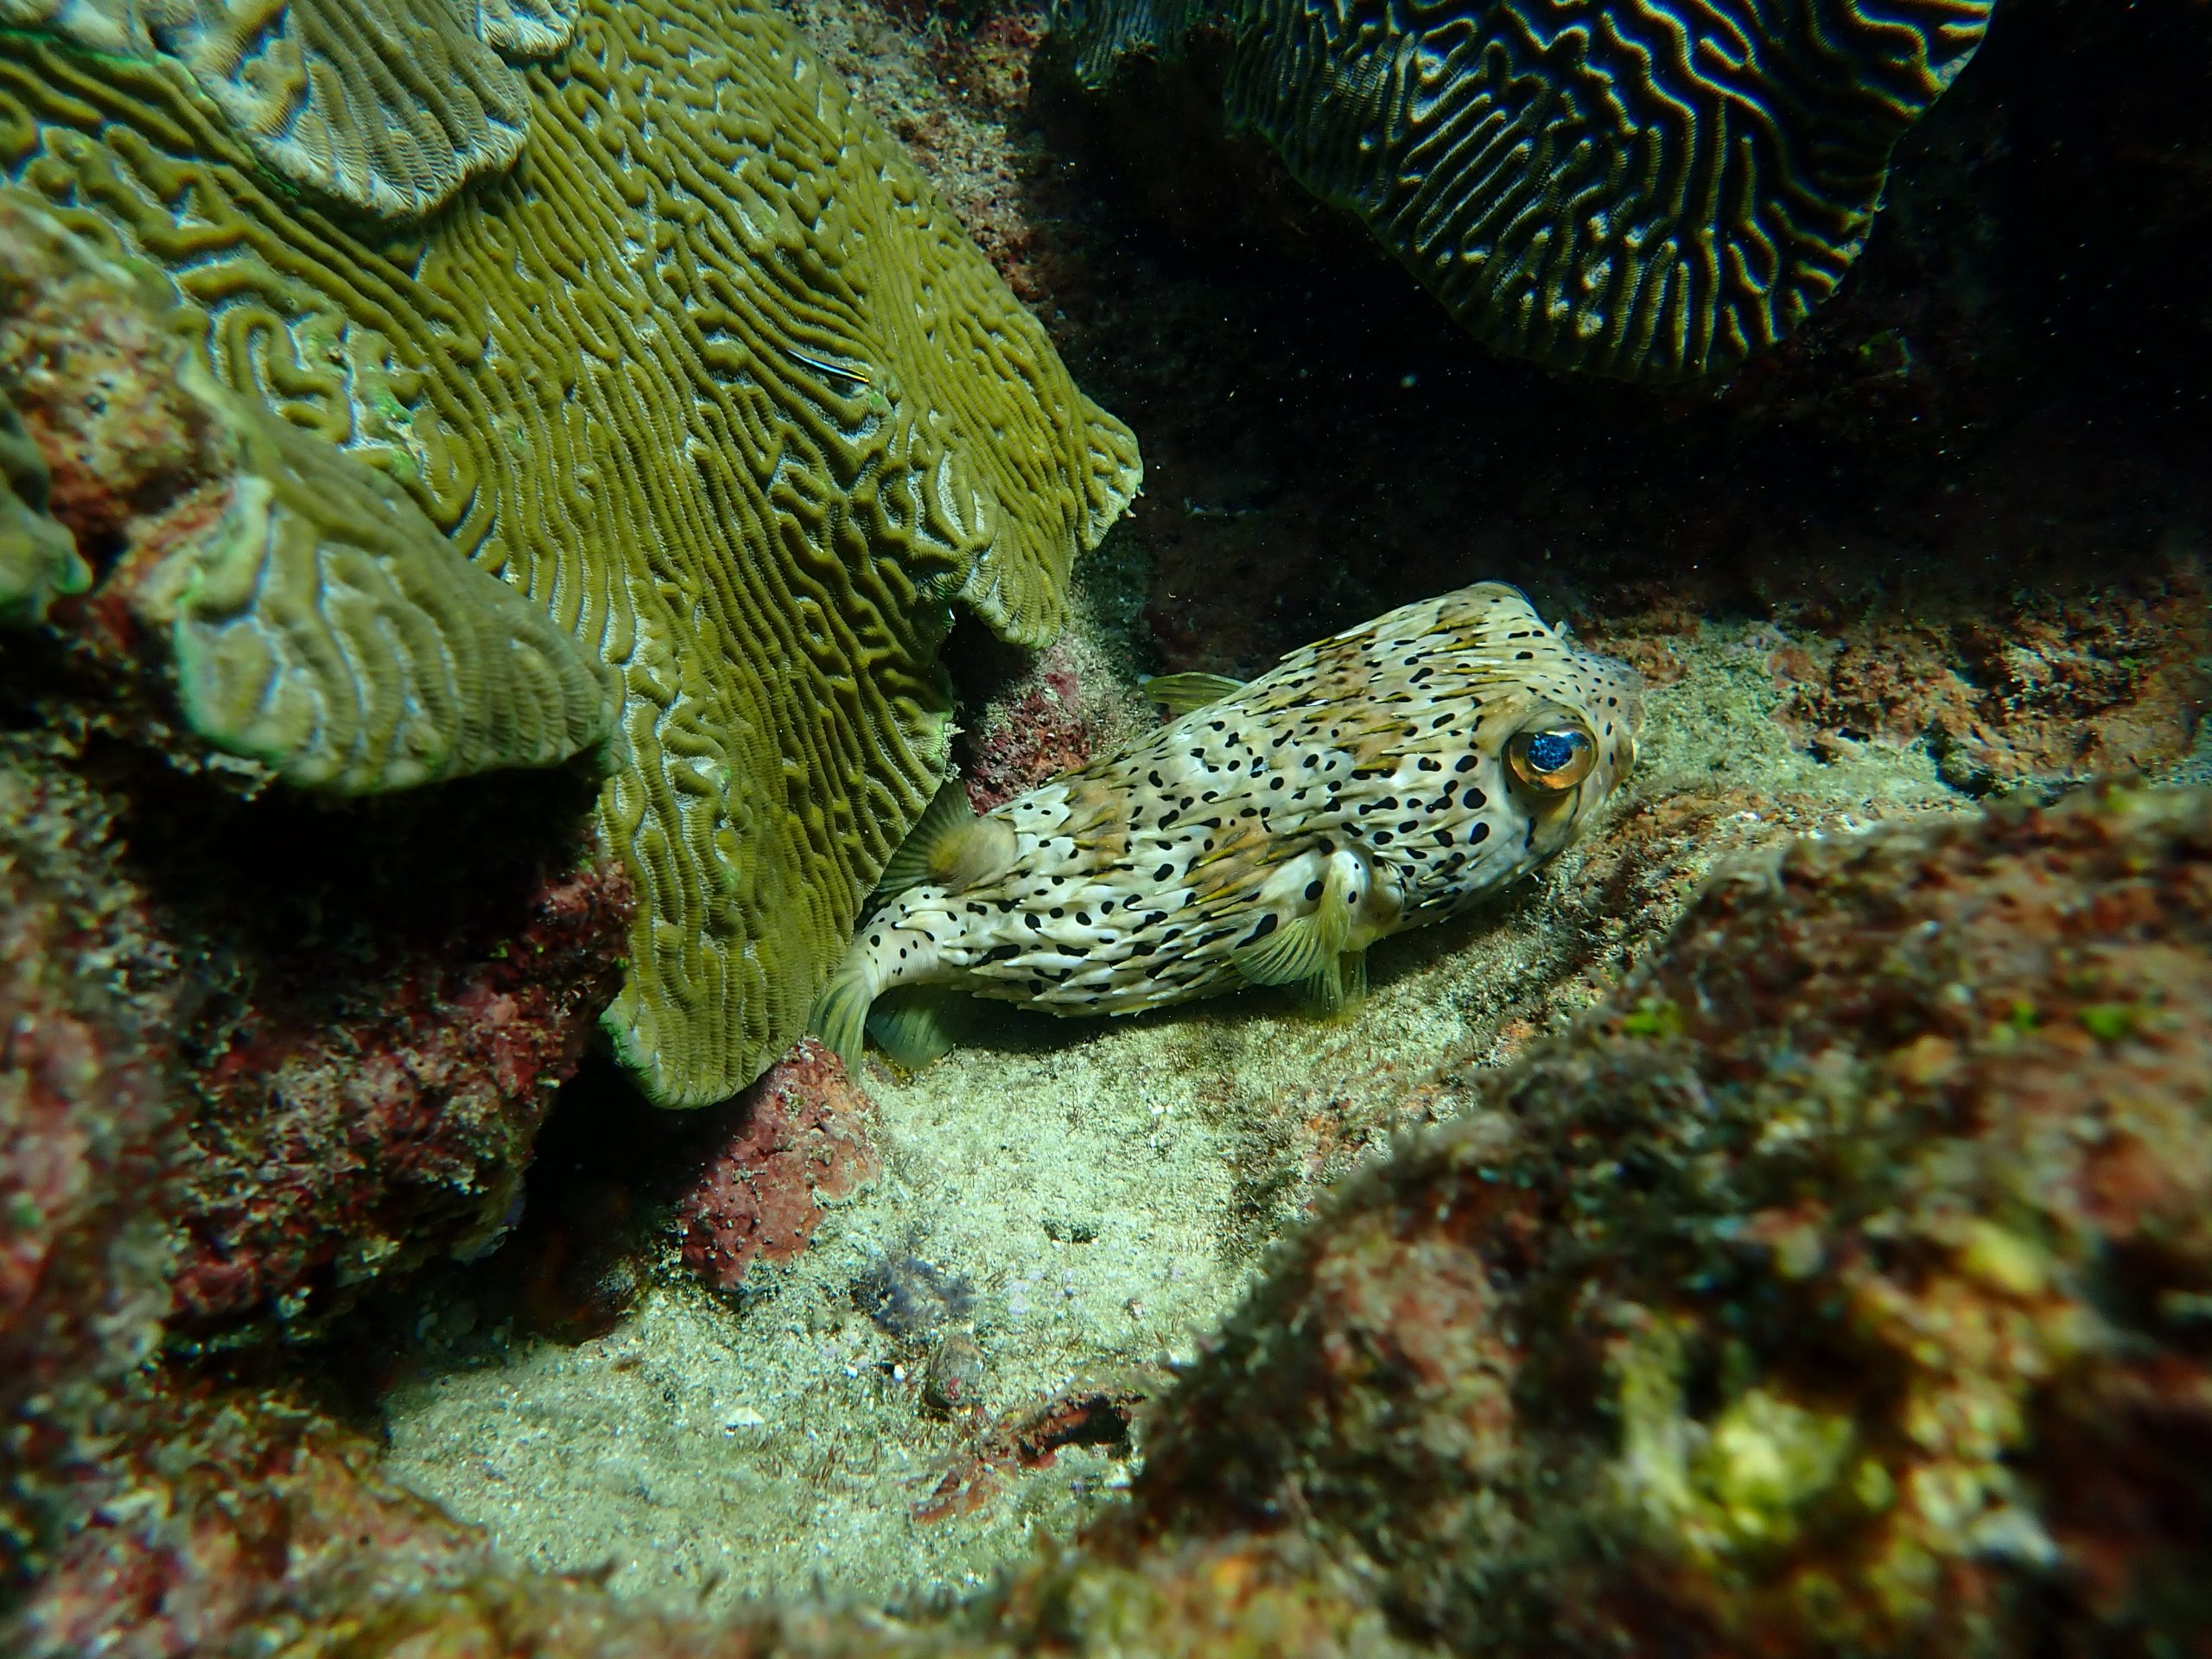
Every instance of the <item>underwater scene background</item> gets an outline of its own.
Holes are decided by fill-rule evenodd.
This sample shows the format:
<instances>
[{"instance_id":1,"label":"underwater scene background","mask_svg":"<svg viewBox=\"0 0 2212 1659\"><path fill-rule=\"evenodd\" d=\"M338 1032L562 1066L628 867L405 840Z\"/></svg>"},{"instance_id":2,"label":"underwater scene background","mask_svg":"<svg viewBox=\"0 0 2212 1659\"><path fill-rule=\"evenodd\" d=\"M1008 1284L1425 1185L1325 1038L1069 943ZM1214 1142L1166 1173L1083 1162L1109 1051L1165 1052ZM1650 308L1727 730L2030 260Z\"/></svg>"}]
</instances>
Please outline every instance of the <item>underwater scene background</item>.
<instances>
[{"instance_id":1,"label":"underwater scene background","mask_svg":"<svg viewBox=\"0 0 2212 1659\"><path fill-rule=\"evenodd\" d=\"M1373 4L957 0L0 0L0 1650L29 1655L2193 1654L2212 1628L2212 24L2199 0Z\"/></svg>"}]
</instances>

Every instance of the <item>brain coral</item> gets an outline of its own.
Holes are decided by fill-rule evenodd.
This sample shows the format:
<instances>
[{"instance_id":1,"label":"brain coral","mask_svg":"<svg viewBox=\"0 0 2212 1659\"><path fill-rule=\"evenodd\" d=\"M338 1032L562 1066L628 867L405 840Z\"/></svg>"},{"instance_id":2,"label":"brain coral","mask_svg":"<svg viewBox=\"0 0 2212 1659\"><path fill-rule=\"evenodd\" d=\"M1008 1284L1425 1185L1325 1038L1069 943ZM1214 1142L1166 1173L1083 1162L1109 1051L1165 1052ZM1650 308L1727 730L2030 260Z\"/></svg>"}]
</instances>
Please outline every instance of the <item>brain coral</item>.
<instances>
[{"instance_id":1,"label":"brain coral","mask_svg":"<svg viewBox=\"0 0 2212 1659\"><path fill-rule=\"evenodd\" d=\"M1098 88L1132 52L1179 53L1193 32L1225 37L1227 113L1232 126L1259 130L1306 188L1357 215L1469 330L1494 349L1565 368L1660 381L1722 371L1789 334L1834 288L1864 245L1896 143L1963 67L1980 42L1993 0L1448 0L1437 5L1294 0L1058 0L1056 27L1072 41L1078 78Z\"/></svg>"},{"instance_id":2,"label":"brain coral","mask_svg":"<svg viewBox=\"0 0 2212 1659\"><path fill-rule=\"evenodd\" d=\"M623 677L620 762L602 798L602 822L640 894L626 982L607 1020L620 1050L655 1097L672 1104L715 1100L750 1080L795 1034L883 861L932 792L943 766L949 690L934 658L957 597L1016 641L1042 643L1062 622L1067 572L1135 493L1139 468L1129 434L1076 391L1046 340L890 143L860 114L784 22L755 5L706 0L589 1L562 57L523 72L531 135L517 163L414 229L365 226L280 186L170 58L92 57L57 33L0 35L0 173L48 200L72 227L162 268L203 318L206 361L226 385L396 480L455 545L519 588Z\"/></svg>"},{"instance_id":3,"label":"brain coral","mask_svg":"<svg viewBox=\"0 0 2212 1659\"><path fill-rule=\"evenodd\" d=\"M200 90L229 117L264 162L289 179L354 207L400 218L436 208L473 175L511 165L525 138L527 106L522 82L501 55L525 60L560 50L574 29L574 0L0 0L0 25L49 29L88 48L111 54L168 55L187 68Z\"/></svg>"}]
</instances>

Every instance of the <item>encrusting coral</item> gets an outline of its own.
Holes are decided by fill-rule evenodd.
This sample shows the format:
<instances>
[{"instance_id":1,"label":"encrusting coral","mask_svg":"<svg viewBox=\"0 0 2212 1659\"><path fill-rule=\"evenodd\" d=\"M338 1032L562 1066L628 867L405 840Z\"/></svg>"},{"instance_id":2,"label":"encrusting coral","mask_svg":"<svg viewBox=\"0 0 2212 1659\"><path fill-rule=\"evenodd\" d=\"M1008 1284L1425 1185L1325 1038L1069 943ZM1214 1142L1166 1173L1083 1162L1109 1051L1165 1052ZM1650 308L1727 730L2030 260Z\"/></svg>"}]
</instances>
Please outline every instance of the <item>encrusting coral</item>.
<instances>
[{"instance_id":1,"label":"encrusting coral","mask_svg":"<svg viewBox=\"0 0 2212 1659\"><path fill-rule=\"evenodd\" d=\"M1657 381L1721 372L1787 335L1835 286L1866 239L1895 144L1964 66L1982 38L1991 0L1911 0L1879 9L1855 0L1688 6L1652 0L1491 0L1412 9L1252 0L1217 8L1191 0L1059 0L1054 30L1071 42L1077 75L1100 89L1131 56L1219 58L1229 124L1258 130L1302 186L1355 215L1486 346L1555 366Z\"/></svg>"},{"instance_id":2,"label":"encrusting coral","mask_svg":"<svg viewBox=\"0 0 2212 1659\"><path fill-rule=\"evenodd\" d=\"M944 214L925 184L775 16L752 5L586 3L559 60L524 72L531 135L511 172L463 192L419 230L368 227L270 184L245 140L159 60L89 56L54 35L0 37L0 175L43 197L73 231L163 271L201 315L207 365L228 390L392 479L451 542L620 673L625 697L602 821L640 896L626 983L607 1018L619 1050L657 1100L702 1104L739 1089L787 1046L885 860L931 795L944 766L950 690L934 658L957 599L1014 641L1044 643L1064 620L1069 569L1135 493L1140 473L1130 435L1075 390L1041 330Z\"/></svg>"}]
</instances>

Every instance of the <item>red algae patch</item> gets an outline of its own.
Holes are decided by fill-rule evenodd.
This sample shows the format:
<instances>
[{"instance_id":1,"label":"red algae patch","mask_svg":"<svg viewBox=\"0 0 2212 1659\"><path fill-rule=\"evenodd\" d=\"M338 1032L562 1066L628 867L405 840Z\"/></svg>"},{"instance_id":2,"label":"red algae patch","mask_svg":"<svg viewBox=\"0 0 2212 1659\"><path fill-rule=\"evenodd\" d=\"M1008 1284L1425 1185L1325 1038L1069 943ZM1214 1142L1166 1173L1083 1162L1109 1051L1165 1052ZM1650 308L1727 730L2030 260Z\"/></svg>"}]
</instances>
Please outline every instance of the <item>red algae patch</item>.
<instances>
[{"instance_id":1,"label":"red algae patch","mask_svg":"<svg viewBox=\"0 0 2212 1659\"><path fill-rule=\"evenodd\" d=\"M571 864L517 872L466 897L433 882L414 907L397 896L378 925L276 942L238 961L232 1001L196 1035L193 1081L200 1102L189 1128L195 1151L180 1204L188 1245L175 1285L179 1316L200 1330L245 1319L328 1312L361 1283L441 1253L475 1254L490 1247L512 1221L522 1173L556 1086L575 1071L593 1020L611 995L632 902L627 879L579 823Z\"/></svg>"},{"instance_id":2,"label":"red algae patch","mask_svg":"<svg viewBox=\"0 0 2212 1659\"><path fill-rule=\"evenodd\" d=\"M681 1255L684 1266L716 1290L736 1291L757 1262L772 1267L788 1263L807 1247L830 1205L849 1197L882 1168L868 1134L874 1109L835 1056L810 1037L801 1041L727 1109L712 1151L677 1204Z\"/></svg>"}]
</instances>

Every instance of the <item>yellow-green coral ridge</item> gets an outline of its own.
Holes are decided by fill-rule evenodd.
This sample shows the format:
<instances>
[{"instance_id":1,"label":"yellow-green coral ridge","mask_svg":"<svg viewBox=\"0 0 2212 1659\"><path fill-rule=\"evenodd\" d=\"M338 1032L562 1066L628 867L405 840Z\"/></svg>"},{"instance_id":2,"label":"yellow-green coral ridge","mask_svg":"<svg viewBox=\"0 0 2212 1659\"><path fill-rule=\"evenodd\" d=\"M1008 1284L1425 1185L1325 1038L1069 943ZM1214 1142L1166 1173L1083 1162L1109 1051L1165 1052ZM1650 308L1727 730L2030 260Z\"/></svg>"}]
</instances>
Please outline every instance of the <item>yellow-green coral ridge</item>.
<instances>
[{"instance_id":1,"label":"yellow-green coral ridge","mask_svg":"<svg viewBox=\"0 0 2212 1659\"><path fill-rule=\"evenodd\" d=\"M772 13L720 0L593 1L563 55L526 71L531 135L512 173L479 183L416 235L366 232L281 188L174 63L90 59L33 35L0 41L0 170L53 201L72 225L152 260L206 315L207 357L222 381L397 480L458 547L507 579L623 676L622 766L607 787L602 817L640 893L627 985L608 1018L618 1046L656 1097L674 1104L715 1100L747 1081L795 1034L865 895L941 773L948 693L934 654L957 597L1015 640L1048 639L1064 618L1067 571L1135 492L1137 462L1128 432L1077 392L1045 337L903 159Z\"/></svg>"}]
</instances>

